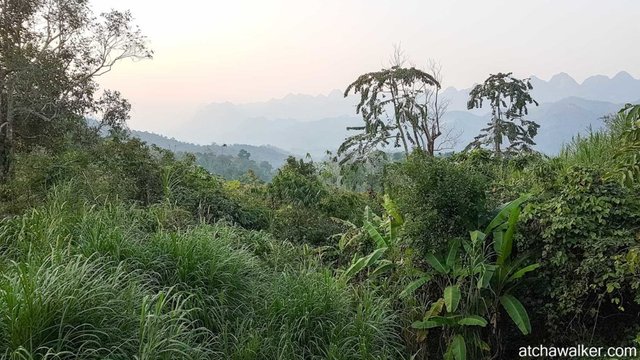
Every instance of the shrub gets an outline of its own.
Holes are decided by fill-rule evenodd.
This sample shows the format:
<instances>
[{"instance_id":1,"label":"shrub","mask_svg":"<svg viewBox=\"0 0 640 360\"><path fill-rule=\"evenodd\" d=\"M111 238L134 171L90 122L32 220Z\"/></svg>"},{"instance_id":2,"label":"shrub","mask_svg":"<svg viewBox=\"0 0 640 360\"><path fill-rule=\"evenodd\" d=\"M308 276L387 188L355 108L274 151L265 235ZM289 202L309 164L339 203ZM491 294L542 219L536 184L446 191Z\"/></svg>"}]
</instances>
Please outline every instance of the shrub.
<instances>
[{"instance_id":1,"label":"shrub","mask_svg":"<svg viewBox=\"0 0 640 360\"><path fill-rule=\"evenodd\" d=\"M309 243L315 245L324 245L328 243L331 237L335 234L341 233L344 229L343 225L317 210L306 208L296 208L292 206L286 206L275 211L273 221L271 227L271 231L276 238L293 242L294 243Z\"/></svg>"},{"instance_id":2,"label":"shrub","mask_svg":"<svg viewBox=\"0 0 640 360\"><path fill-rule=\"evenodd\" d=\"M638 189L626 189L614 180L605 179L601 169L575 167L557 178L550 189L542 193L523 214L526 220L525 243L521 250L534 252L541 264L541 286L533 288L533 297L541 304L534 318L543 319L550 338L568 341L590 337L595 334L601 337L611 337L618 342L637 322L635 316L638 306L634 299L640 283L636 278L628 278L616 263L629 247L637 243L640 226L640 200L637 196ZM567 326L570 322L572 331L567 333Z\"/></svg>"},{"instance_id":3,"label":"shrub","mask_svg":"<svg viewBox=\"0 0 640 360\"><path fill-rule=\"evenodd\" d=\"M291 204L299 206L312 207L316 206L325 195L326 190L322 183L317 176L315 167L312 162L306 163L301 159L298 162L294 157L289 157L286 164L278 170L269 187L268 192L273 203L277 206L284 204Z\"/></svg>"},{"instance_id":4,"label":"shrub","mask_svg":"<svg viewBox=\"0 0 640 360\"><path fill-rule=\"evenodd\" d=\"M446 159L428 157L420 152L416 152L409 157L406 162L392 165L386 170L385 185L387 192L400 208L400 212L406 215L405 231L416 247L424 251L441 250L449 239L457 237L465 237L468 232L477 227L480 215L484 213L485 189L485 183L482 177L469 170Z\"/></svg>"}]
</instances>

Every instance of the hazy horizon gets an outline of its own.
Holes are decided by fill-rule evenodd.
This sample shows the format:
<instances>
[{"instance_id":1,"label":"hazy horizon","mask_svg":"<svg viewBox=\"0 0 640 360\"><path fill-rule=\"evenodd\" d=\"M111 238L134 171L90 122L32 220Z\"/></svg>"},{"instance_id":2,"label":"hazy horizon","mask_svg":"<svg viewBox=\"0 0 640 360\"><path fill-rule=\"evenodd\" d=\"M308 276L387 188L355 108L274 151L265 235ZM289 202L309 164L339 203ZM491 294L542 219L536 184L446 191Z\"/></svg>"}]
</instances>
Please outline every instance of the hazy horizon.
<instances>
[{"instance_id":1,"label":"hazy horizon","mask_svg":"<svg viewBox=\"0 0 640 360\"><path fill-rule=\"evenodd\" d=\"M406 1L269 1L202 2L185 0L180 7L144 0L129 2L122 0L90 0L95 10L130 9L155 53L153 60L120 64L99 81L104 87L121 91L133 104L131 127L162 132L189 120L200 106L213 102L251 103L284 97L288 94L325 95L336 89L343 89L360 74L379 69L388 64L394 45L400 43L409 61L422 68L429 58L441 62L445 87L467 88L484 79L490 73L509 71L520 77L534 76L547 80L556 73L566 72L579 82L592 75L601 74L611 77L622 70L640 78L640 51L632 46L640 25L634 18L640 8L640 3L628 0L619 0L587 4L583 1L540 1L527 3L497 0L483 2L461 1L440 2Z\"/></svg>"}]
</instances>

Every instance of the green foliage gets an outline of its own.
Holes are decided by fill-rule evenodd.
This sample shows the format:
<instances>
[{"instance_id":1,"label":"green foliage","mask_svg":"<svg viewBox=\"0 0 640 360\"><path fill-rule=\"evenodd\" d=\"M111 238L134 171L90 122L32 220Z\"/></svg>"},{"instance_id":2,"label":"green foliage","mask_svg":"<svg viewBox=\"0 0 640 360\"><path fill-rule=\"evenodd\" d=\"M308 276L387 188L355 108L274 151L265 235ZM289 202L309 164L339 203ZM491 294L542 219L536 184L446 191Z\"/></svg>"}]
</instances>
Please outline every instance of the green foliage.
<instances>
[{"instance_id":1,"label":"green foliage","mask_svg":"<svg viewBox=\"0 0 640 360\"><path fill-rule=\"evenodd\" d=\"M471 91L467 109L481 108L485 100L489 102L492 110L492 119L480 135L476 136L474 140L467 148L491 145L496 155L500 155L502 145L505 139L510 143L506 152L530 151L533 144L533 139L538 132L539 124L522 118L528 113L527 105L534 103L537 107L538 103L528 94L532 87L528 79L522 80L514 78L511 73L499 73L490 75L483 84L476 85Z\"/></svg>"},{"instance_id":2,"label":"green foliage","mask_svg":"<svg viewBox=\"0 0 640 360\"><path fill-rule=\"evenodd\" d=\"M102 261L94 258L71 257L62 261L49 256L41 264L26 262L10 266L0 284L0 308L5 309L1 322L2 338L6 340L2 356L9 358L81 358L94 359L107 358L122 359L134 357L141 359L206 358L210 353L205 346L212 339L211 334L189 319L189 312L184 306L184 300L179 294L170 292L153 293L144 288L147 281L141 273L127 271L123 266Z\"/></svg>"},{"instance_id":3,"label":"green foliage","mask_svg":"<svg viewBox=\"0 0 640 360\"><path fill-rule=\"evenodd\" d=\"M124 123L128 118L129 103L121 98L119 92L105 91L100 99L95 98L99 88L95 78L107 72L120 60L150 58L152 53L146 46L146 40L137 27L133 25L131 13L112 10L96 16L85 1L69 0L53 5L44 1L21 1L12 0L1 3L0 8L4 20L0 33L0 45L3 50L0 59L0 139L0 179L6 180L11 177L16 153L29 151L39 145L51 150L57 148L65 137L82 131L84 116L88 114L98 114L101 124L117 131L124 127Z\"/></svg>"},{"instance_id":4,"label":"green foliage","mask_svg":"<svg viewBox=\"0 0 640 360\"><path fill-rule=\"evenodd\" d=\"M391 200L389 196L385 195L384 202L385 213L380 217L372 213L369 207L366 207L364 216L363 225L359 231L351 235L352 239L356 238L361 239L365 233L373 242L375 249L369 254L365 256L359 257L354 256L348 269L342 274L342 278L348 281L361 271L367 269L373 269L368 273L375 276L394 269L397 263L402 263L400 247L401 246L399 234L404 224L403 216L399 212L395 203ZM386 252L389 259L382 259ZM352 244L353 240L346 240L347 244ZM340 251L344 251L343 247Z\"/></svg>"},{"instance_id":5,"label":"green foliage","mask_svg":"<svg viewBox=\"0 0 640 360\"><path fill-rule=\"evenodd\" d=\"M361 159L361 161L345 163L341 164L337 157L331 157L331 159L322 163L320 169L320 176L323 181L332 186L337 187L351 191L364 192L372 192L379 193L383 192L383 175L385 166L393 160L391 155L381 151L373 151Z\"/></svg>"},{"instance_id":6,"label":"green foliage","mask_svg":"<svg viewBox=\"0 0 640 360\"><path fill-rule=\"evenodd\" d=\"M369 200L365 195L337 189L329 189L320 179L313 163L295 159L291 156L287 162L278 172L269 186L267 191L272 207L276 209L274 213L271 228L272 232L282 239L298 242L308 242L316 245L328 243L330 237L345 230L344 224L332 218L342 219L357 223L361 221L360 211Z\"/></svg>"},{"instance_id":7,"label":"green foliage","mask_svg":"<svg viewBox=\"0 0 640 360\"><path fill-rule=\"evenodd\" d=\"M406 217L405 231L408 238L412 240L415 247L420 250L427 252L433 249L443 249L447 239L466 236L467 232L477 227L480 215L484 212L485 186L483 177L464 167L445 159L430 158L417 151L409 157L405 163L393 164L386 170L385 187L388 193L396 202L400 210Z\"/></svg>"},{"instance_id":8,"label":"green foliage","mask_svg":"<svg viewBox=\"0 0 640 360\"><path fill-rule=\"evenodd\" d=\"M278 170L277 174L273 179L269 187L269 194L273 202L277 204L293 204L301 206L312 207L319 203L326 190L316 175L315 165L311 162L306 163L301 158L298 162L294 157L289 157L286 164Z\"/></svg>"},{"instance_id":9,"label":"green foliage","mask_svg":"<svg viewBox=\"0 0 640 360\"><path fill-rule=\"evenodd\" d=\"M624 108L620 110L619 115L625 126L621 135L621 143L615 155L616 165L615 173L619 175L623 183L630 187L639 183L640 175L640 140L640 105L635 105L627 104Z\"/></svg>"},{"instance_id":10,"label":"green foliage","mask_svg":"<svg viewBox=\"0 0 640 360\"><path fill-rule=\"evenodd\" d=\"M356 108L356 112L361 113L365 125L346 129L362 132L346 139L337 151L339 156L344 155L342 162L353 160L361 160L380 147L388 146L392 141L395 148L402 146L406 155L409 155L410 149L416 146L433 156L435 141L441 134L438 114L431 114L432 108L430 102L432 94L440 89L440 85L433 75L415 68L402 68L399 64L390 68L361 75L345 91L345 98L352 91L356 94L360 93L360 100ZM435 95L436 107L437 108L437 95Z\"/></svg>"},{"instance_id":11,"label":"green foliage","mask_svg":"<svg viewBox=\"0 0 640 360\"><path fill-rule=\"evenodd\" d=\"M484 232L477 230L470 233L470 239L462 242L452 240L445 257L428 254L426 260L432 268L432 273L411 283L401 294L412 293L427 283L426 278L438 285L438 295L440 299L432 303L428 311L424 312L422 319L413 323L412 327L418 331L442 327L445 337L449 342L445 357L466 356L467 352L474 358L485 356L487 351L493 350L494 356L500 356L502 352L498 328L505 326L498 322L500 311L497 307L499 303L524 335L531 333L531 326L528 315L521 302L511 294L524 275L538 268L538 264L520 267L525 258L513 256L512 247L521 205L529 197L521 197L503 207L489 223ZM491 337L487 338L476 327L482 328L491 323ZM494 345L492 349L487 341ZM467 343L474 347L467 347Z\"/></svg>"},{"instance_id":12,"label":"green foliage","mask_svg":"<svg viewBox=\"0 0 640 360\"><path fill-rule=\"evenodd\" d=\"M125 359L134 357L151 359L194 358L284 358L385 359L398 357L395 315L386 299L366 289L354 289L335 278L314 260L306 261L306 250L276 240L267 234L218 224L177 231L154 225L156 214L146 209L115 202L92 204L74 200L73 188L58 186L43 206L4 221L0 227L3 278L0 282L0 339L12 342L0 356L35 358L57 355L62 358L104 358Z\"/></svg>"},{"instance_id":13,"label":"green foliage","mask_svg":"<svg viewBox=\"0 0 640 360\"><path fill-rule=\"evenodd\" d=\"M316 245L321 245L326 244L331 236L344 230L344 226L340 223L332 219L318 210L302 207L299 208L289 205L280 208L274 212L270 230L277 238L297 243L308 243Z\"/></svg>"},{"instance_id":14,"label":"green foliage","mask_svg":"<svg viewBox=\"0 0 640 360\"><path fill-rule=\"evenodd\" d=\"M635 289L639 288L637 281L627 277L617 269L616 260L627 248L637 243L640 220L640 202L637 196L637 189L626 189L615 180L606 178L602 170L576 167L555 179L551 188L539 196L524 213L527 229L522 249L534 252L541 263L541 281L545 286L536 288L540 291L535 297L541 297L545 303L538 311L537 317L545 318L551 336L572 339L578 338L598 321L598 329L613 334L614 323L603 324L609 314L617 314L619 309L634 307ZM632 317L623 315L616 318L615 324L629 328ZM567 333L563 325L570 319L574 319L573 333Z\"/></svg>"},{"instance_id":15,"label":"green foliage","mask_svg":"<svg viewBox=\"0 0 640 360\"><path fill-rule=\"evenodd\" d=\"M251 174L261 181L270 181L274 175L272 165L266 161L257 162L250 158L251 154L242 148L236 156L230 155L196 152L194 155L196 159L196 163L204 168L211 173L218 175L227 180L238 180L247 178L247 174Z\"/></svg>"}]
</instances>

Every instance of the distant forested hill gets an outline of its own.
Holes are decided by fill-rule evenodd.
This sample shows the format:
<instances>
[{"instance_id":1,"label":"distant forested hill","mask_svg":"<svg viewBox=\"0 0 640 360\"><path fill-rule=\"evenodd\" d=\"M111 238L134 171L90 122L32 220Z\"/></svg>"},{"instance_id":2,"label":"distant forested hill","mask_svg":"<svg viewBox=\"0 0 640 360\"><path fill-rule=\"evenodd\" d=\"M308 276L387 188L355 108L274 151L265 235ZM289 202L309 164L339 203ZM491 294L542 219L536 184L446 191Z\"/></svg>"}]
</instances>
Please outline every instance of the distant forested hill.
<instances>
[{"instance_id":1,"label":"distant forested hill","mask_svg":"<svg viewBox=\"0 0 640 360\"><path fill-rule=\"evenodd\" d=\"M132 130L132 135L148 143L157 145L159 147L177 152L203 153L207 153L215 155L228 155L237 156L240 151L244 150L250 153L250 158L258 162L266 161L276 168L280 166L285 162L286 158L292 154L286 151L276 147L267 145L259 146L243 144L222 144L200 145L182 141L162 135L144 131Z\"/></svg>"},{"instance_id":2,"label":"distant forested hill","mask_svg":"<svg viewBox=\"0 0 640 360\"><path fill-rule=\"evenodd\" d=\"M187 152L195 155L197 163L212 173L229 180L242 179L248 176L251 171L259 180L270 181L274 174L275 169L279 168L291 154L274 146L259 146L240 144L223 144L199 145L181 141L151 132L132 130L132 135L150 144L154 144L159 147L173 151L179 156L184 156Z\"/></svg>"}]
</instances>

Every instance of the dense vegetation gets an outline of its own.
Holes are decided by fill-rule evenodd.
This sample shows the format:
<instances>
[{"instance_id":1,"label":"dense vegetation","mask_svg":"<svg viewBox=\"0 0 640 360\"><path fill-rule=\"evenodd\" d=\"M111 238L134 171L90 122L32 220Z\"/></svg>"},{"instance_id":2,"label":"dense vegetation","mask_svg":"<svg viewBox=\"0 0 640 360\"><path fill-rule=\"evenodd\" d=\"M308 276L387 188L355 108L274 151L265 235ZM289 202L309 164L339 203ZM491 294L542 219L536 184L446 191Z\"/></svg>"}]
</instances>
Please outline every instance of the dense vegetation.
<instances>
[{"instance_id":1,"label":"dense vegetation","mask_svg":"<svg viewBox=\"0 0 640 360\"><path fill-rule=\"evenodd\" d=\"M560 156L551 159L531 151L535 125L525 121L522 107L492 121L490 150L479 147L443 158L430 154L437 145L420 137L432 133L437 120L428 116L429 106L421 108L421 117L411 115L412 101L390 110L391 121L380 121L384 104L375 103L365 122L376 123L379 134L367 127L347 144L352 156L320 164L290 157L268 184L250 175L232 181L206 171L193 155L177 156L168 150L150 146L125 132L128 103L111 93L94 100L95 59L82 51L91 40L131 56L148 56L126 13L106 14L107 25L95 24L81 1L48 2L4 1L0 47L11 50L12 57L0 56L0 84L3 174L0 191L0 359L416 359L443 358L452 359L517 358L519 346L546 344L552 345L637 346L640 339L640 106L629 106L608 118L606 129L568 143ZM70 42L45 41L54 35L29 28L43 13ZM392 159L370 143L397 143L406 153ZM89 127L83 117L91 110L101 114L99 127ZM396 68L374 76L415 75L424 73ZM504 136L511 146L500 152L496 137ZM511 102L527 98L527 88L519 88ZM69 5L58 12L47 12L52 3ZM6 32L8 22L25 32ZM40 98L24 92L40 90ZM67 60L78 66L59 67ZM48 67L31 67L42 60ZM102 137L101 125L111 129ZM42 138L51 129L50 142Z\"/></svg>"}]
</instances>

